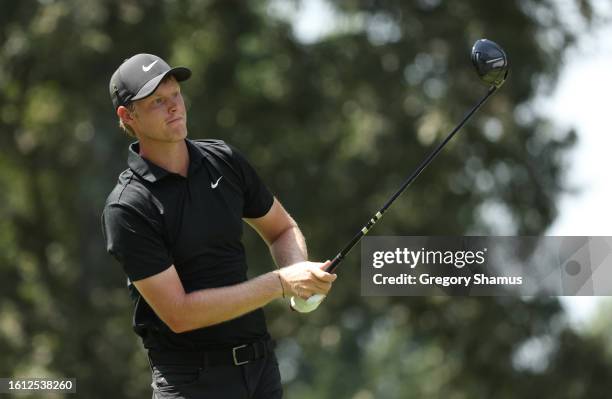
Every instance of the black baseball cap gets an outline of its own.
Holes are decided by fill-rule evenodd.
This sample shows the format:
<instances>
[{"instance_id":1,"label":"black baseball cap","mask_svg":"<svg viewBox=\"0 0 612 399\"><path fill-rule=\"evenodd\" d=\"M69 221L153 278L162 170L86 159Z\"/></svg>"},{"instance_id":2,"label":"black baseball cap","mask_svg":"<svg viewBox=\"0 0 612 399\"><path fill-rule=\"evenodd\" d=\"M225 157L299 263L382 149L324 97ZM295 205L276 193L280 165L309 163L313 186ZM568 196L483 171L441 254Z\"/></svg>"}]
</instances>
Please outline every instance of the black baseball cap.
<instances>
[{"instance_id":1,"label":"black baseball cap","mask_svg":"<svg viewBox=\"0 0 612 399\"><path fill-rule=\"evenodd\" d=\"M152 94L165 76L172 75L179 81L187 80L191 75L191 70L185 67L171 67L161 58L155 55L142 53L125 60L113 74L110 81L109 87L111 97L115 110L120 106L125 106L130 102L144 98Z\"/></svg>"}]
</instances>

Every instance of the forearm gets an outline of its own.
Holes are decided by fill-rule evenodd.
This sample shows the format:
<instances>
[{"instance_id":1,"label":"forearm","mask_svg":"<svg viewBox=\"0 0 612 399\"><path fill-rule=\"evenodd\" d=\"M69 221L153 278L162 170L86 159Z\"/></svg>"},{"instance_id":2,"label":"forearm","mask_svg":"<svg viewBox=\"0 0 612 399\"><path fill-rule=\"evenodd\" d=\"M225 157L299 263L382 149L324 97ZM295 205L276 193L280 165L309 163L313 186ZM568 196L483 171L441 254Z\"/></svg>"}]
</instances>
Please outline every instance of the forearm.
<instances>
[{"instance_id":1,"label":"forearm","mask_svg":"<svg viewBox=\"0 0 612 399\"><path fill-rule=\"evenodd\" d=\"M178 322L176 328L177 332L183 332L218 324L238 317L264 306L273 300L283 296L284 289L276 272L270 272L240 284L224 287L200 290L185 294L177 308L179 314L177 318ZM279 267L283 267L307 260L307 250L304 237L296 224L284 230L269 246L272 256Z\"/></svg>"},{"instance_id":2,"label":"forearm","mask_svg":"<svg viewBox=\"0 0 612 399\"><path fill-rule=\"evenodd\" d=\"M308 258L307 249L305 239L298 226L294 224L294 225L287 229L273 242L269 246L271 254L277 266L282 267L307 260Z\"/></svg>"},{"instance_id":3,"label":"forearm","mask_svg":"<svg viewBox=\"0 0 612 399\"><path fill-rule=\"evenodd\" d=\"M282 296L282 289L277 272L270 272L245 282L231 286L199 290L184 295L180 303L177 307L178 317L178 325L173 329L177 332L184 332L213 325L236 318L264 306L271 301Z\"/></svg>"}]
</instances>

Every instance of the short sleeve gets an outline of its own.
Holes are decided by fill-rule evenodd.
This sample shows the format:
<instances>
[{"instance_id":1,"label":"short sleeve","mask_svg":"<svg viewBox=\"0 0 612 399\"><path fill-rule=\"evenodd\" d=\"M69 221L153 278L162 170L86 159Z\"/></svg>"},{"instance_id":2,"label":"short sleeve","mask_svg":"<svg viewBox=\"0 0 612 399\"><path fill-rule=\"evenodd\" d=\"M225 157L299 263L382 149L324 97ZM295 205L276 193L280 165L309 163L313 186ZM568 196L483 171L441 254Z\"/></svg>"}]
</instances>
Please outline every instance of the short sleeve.
<instances>
[{"instance_id":1,"label":"short sleeve","mask_svg":"<svg viewBox=\"0 0 612 399\"><path fill-rule=\"evenodd\" d=\"M245 198L243 210L243 217L248 218L256 218L264 216L268 212L272 206L274 198L270 191L258 175L256 171L238 150L231 146L233 158L237 163L244 178L245 186Z\"/></svg>"},{"instance_id":2,"label":"short sleeve","mask_svg":"<svg viewBox=\"0 0 612 399\"><path fill-rule=\"evenodd\" d=\"M105 207L102 217L102 226L108 252L116 258L123 267L126 274L131 281L137 281L157 274L167 269L174 263L170 253L164 242L161 233L156 230L151 222L145 216L129 206L121 204L110 204Z\"/></svg>"}]
</instances>

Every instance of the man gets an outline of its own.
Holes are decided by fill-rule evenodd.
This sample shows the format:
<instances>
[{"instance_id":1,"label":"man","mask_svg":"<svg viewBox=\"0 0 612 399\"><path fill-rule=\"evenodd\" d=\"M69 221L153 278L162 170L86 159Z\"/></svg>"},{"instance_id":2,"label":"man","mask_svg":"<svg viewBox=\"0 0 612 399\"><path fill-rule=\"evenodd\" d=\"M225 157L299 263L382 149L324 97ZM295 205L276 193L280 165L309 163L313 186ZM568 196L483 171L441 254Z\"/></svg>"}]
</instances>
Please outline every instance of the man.
<instances>
[{"instance_id":1,"label":"man","mask_svg":"<svg viewBox=\"0 0 612 399\"><path fill-rule=\"evenodd\" d=\"M179 84L190 77L192 71L183 67L172 68L161 58L148 54L138 54L128 59L115 71L110 81L111 98L122 127L139 140L129 147L128 169L120 174L118 183L108 198L101 218L108 251L121 263L128 278L128 288L135 305L133 326L147 350L152 373L153 398L278 398L282 396L279 370L261 307L275 299L292 295L307 298L314 294L327 294L336 276L322 271L329 263L308 263L305 241L296 223L270 193L253 168L237 150L219 140L192 141L187 139L186 111ZM248 280L244 248L240 242L244 219L266 242L279 269Z\"/></svg>"}]
</instances>

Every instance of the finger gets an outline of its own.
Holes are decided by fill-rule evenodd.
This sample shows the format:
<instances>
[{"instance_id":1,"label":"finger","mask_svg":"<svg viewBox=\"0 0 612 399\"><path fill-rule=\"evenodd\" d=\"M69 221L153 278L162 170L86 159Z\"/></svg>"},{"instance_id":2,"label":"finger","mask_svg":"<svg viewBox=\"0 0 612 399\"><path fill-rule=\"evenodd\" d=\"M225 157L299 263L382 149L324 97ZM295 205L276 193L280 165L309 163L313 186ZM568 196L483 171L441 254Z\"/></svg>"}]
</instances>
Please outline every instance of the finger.
<instances>
[{"instance_id":1,"label":"finger","mask_svg":"<svg viewBox=\"0 0 612 399\"><path fill-rule=\"evenodd\" d=\"M292 288L293 295L304 299L308 299L312 294L313 290L308 286L304 284L300 283L301 284L295 284Z\"/></svg>"},{"instance_id":2,"label":"finger","mask_svg":"<svg viewBox=\"0 0 612 399\"><path fill-rule=\"evenodd\" d=\"M307 289L301 289L298 295L301 298L306 300L307 299L313 295L311 291Z\"/></svg>"},{"instance_id":3,"label":"finger","mask_svg":"<svg viewBox=\"0 0 612 399\"><path fill-rule=\"evenodd\" d=\"M337 277L337 275L328 273L320 269L314 268L316 269L312 269L312 274L319 280L325 282L333 282Z\"/></svg>"},{"instance_id":4,"label":"finger","mask_svg":"<svg viewBox=\"0 0 612 399\"><path fill-rule=\"evenodd\" d=\"M320 283L316 283L312 289L313 293L327 295L327 294L330 290L332 285L331 283L326 283L318 282Z\"/></svg>"},{"instance_id":5,"label":"finger","mask_svg":"<svg viewBox=\"0 0 612 399\"><path fill-rule=\"evenodd\" d=\"M320 269L325 271L327 268L327 267L331 265L331 261L330 260L326 260L326 261L320 264L319 267Z\"/></svg>"},{"instance_id":6,"label":"finger","mask_svg":"<svg viewBox=\"0 0 612 399\"><path fill-rule=\"evenodd\" d=\"M331 282L327 282L319 280L311 280L306 286L304 287L310 290L313 291L323 290L331 288Z\"/></svg>"}]
</instances>

